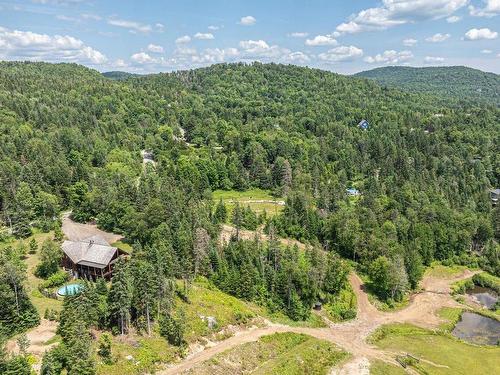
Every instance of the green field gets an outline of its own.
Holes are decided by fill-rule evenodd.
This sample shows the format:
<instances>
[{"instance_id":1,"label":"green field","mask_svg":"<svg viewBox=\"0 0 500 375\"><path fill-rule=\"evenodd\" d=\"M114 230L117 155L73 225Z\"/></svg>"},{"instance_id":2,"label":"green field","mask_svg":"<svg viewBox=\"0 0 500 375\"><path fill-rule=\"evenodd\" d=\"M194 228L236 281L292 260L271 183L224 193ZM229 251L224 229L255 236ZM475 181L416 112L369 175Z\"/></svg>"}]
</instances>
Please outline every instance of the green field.
<instances>
[{"instance_id":1,"label":"green field","mask_svg":"<svg viewBox=\"0 0 500 375\"><path fill-rule=\"evenodd\" d=\"M275 215L280 212L284 206L272 202L284 201L284 198L272 196L270 192L262 189L253 189L244 191L228 190L229 191L221 190L217 190L213 192L212 197L215 203L218 203L220 199L226 204L229 214L231 213L236 201L243 207L249 206L254 211L259 214L261 214L265 211L268 217Z\"/></svg>"},{"instance_id":2,"label":"green field","mask_svg":"<svg viewBox=\"0 0 500 375\"><path fill-rule=\"evenodd\" d=\"M370 337L370 342L383 349L398 352L409 353L420 360L414 369L423 374L438 374L469 375L496 374L500 366L500 347L486 347L468 344L456 339L449 335L438 333L406 324L390 324L380 328ZM448 311L443 314L450 316L454 314Z\"/></svg>"},{"instance_id":3,"label":"green field","mask_svg":"<svg viewBox=\"0 0 500 375\"><path fill-rule=\"evenodd\" d=\"M331 368L347 358L348 354L331 343L305 335L292 333L278 333L262 337L259 341L248 343L226 351L188 371L187 374L211 374L240 374L249 373L262 375L269 374L285 374L289 375L298 374L327 374Z\"/></svg>"}]
</instances>

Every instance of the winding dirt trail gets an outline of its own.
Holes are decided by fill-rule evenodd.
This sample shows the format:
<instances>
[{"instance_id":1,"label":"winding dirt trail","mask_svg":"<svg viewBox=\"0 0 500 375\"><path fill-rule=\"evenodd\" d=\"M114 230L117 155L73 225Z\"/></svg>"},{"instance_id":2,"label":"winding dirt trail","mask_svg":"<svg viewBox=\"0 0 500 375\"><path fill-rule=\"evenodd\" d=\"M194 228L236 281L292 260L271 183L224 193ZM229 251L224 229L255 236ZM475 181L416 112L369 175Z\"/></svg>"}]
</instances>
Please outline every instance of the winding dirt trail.
<instances>
[{"instance_id":1,"label":"winding dirt trail","mask_svg":"<svg viewBox=\"0 0 500 375\"><path fill-rule=\"evenodd\" d=\"M441 307L458 307L462 306L451 298L450 291L450 285L457 281L471 277L475 272L466 270L460 275L453 277L440 278L433 276L425 276L421 283L422 291L412 296L410 303L406 308L392 312L382 312L376 309L370 302L363 283L359 276L354 273L350 274L349 281L357 297L357 316L354 320L343 323L334 323L327 320L328 328L320 328L293 327L279 324L268 323L266 327L245 330L200 352L193 353L179 363L156 373L163 375L180 374L207 360L220 353L246 343L258 340L262 336L280 332L291 332L305 334L334 343L348 352L352 355L351 359L340 368L332 369L332 374L349 374L356 375L369 372L369 359L377 359L400 366L395 360L395 353L379 349L367 343L366 339L376 328L389 323L410 323L425 328L435 328L444 321L435 314ZM221 236L221 241L227 241L235 229L226 225ZM240 231L240 237L247 239L254 239L256 234L250 231ZM266 238L261 234L262 239Z\"/></svg>"}]
</instances>

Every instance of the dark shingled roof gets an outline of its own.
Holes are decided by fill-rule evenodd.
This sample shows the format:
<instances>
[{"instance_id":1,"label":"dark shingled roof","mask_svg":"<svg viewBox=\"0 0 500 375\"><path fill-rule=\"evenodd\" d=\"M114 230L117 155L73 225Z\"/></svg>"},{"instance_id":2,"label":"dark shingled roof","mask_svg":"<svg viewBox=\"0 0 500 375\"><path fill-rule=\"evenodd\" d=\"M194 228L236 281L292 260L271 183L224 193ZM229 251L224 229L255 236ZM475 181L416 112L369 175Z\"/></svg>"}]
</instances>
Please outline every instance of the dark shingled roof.
<instances>
[{"instance_id":1,"label":"dark shingled roof","mask_svg":"<svg viewBox=\"0 0 500 375\"><path fill-rule=\"evenodd\" d=\"M107 266L117 251L117 248L109 245L101 236L96 235L84 239L80 241L63 241L62 248L63 252L71 259L73 263L98 268L103 268Z\"/></svg>"}]
</instances>

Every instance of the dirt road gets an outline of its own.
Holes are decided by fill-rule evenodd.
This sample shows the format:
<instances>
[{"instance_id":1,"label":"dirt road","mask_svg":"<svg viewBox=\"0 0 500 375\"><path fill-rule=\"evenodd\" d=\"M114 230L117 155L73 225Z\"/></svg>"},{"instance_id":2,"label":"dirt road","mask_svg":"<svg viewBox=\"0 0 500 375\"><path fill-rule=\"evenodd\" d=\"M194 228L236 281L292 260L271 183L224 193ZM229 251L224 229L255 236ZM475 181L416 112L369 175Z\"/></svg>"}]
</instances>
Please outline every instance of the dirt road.
<instances>
[{"instance_id":1,"label":"dirt road","mask_svg":"<svg viewBox=\"0 0 500 375\"><path fill-rule=\"evenodd\" d=\"M370 303L362 281L355 273L351 273L349 280L357 297L357 316L354 320L343 323L333 323L328 321L328 328L315 328L293 327L270 323L264 328L242 331L234 336L200 352L190 355L181 362L158 373L164 375L179 374L209 359L218 354L242 344L257 340L262 336L280 332L292 332L305 334L334 343L353 355L351 360L338 369L331 370L335 374L361 374L369 372L369 359L377 359L398 365L394 358L396 353L381 350L367 343L366 339L374 330L382 325L392 323L409 323L426 328L435 328L443 321L435 313L443 307L461 307L450 295L450 285L456 281L471 277L474 273L470 271L466 271L455 277L424 277L421 283L423 290L412 297L409 305L404 309L393 312L382 312L378 310ZM222 241L229 240L234 228L225 225L221 237ZM253 239L256 234L250 231L240 231L240 238ZM265 235L258 233L261 239L266 239Z\"/></svg>"}]
</instances>

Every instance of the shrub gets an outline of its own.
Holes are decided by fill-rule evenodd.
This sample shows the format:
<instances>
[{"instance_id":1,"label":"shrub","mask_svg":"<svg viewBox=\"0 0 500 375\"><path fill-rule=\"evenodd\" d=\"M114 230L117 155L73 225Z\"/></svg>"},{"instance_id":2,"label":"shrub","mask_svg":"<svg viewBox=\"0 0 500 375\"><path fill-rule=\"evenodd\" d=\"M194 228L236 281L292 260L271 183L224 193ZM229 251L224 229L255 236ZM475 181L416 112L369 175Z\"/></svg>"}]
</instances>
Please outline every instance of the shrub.
<instances>
[{"instance_id":1,"label":"shrub","mask_svg":"<svg viewBox=\"0 0 500 375\"><path fill-rule=\"evenodd\" d=\"M41 283L39 288L44 289L48 289L60 286L62 285L70 279L70 277L68 273L62 270L60 270L53 274L46 280Z\"/></svg>"}]
</instances>

